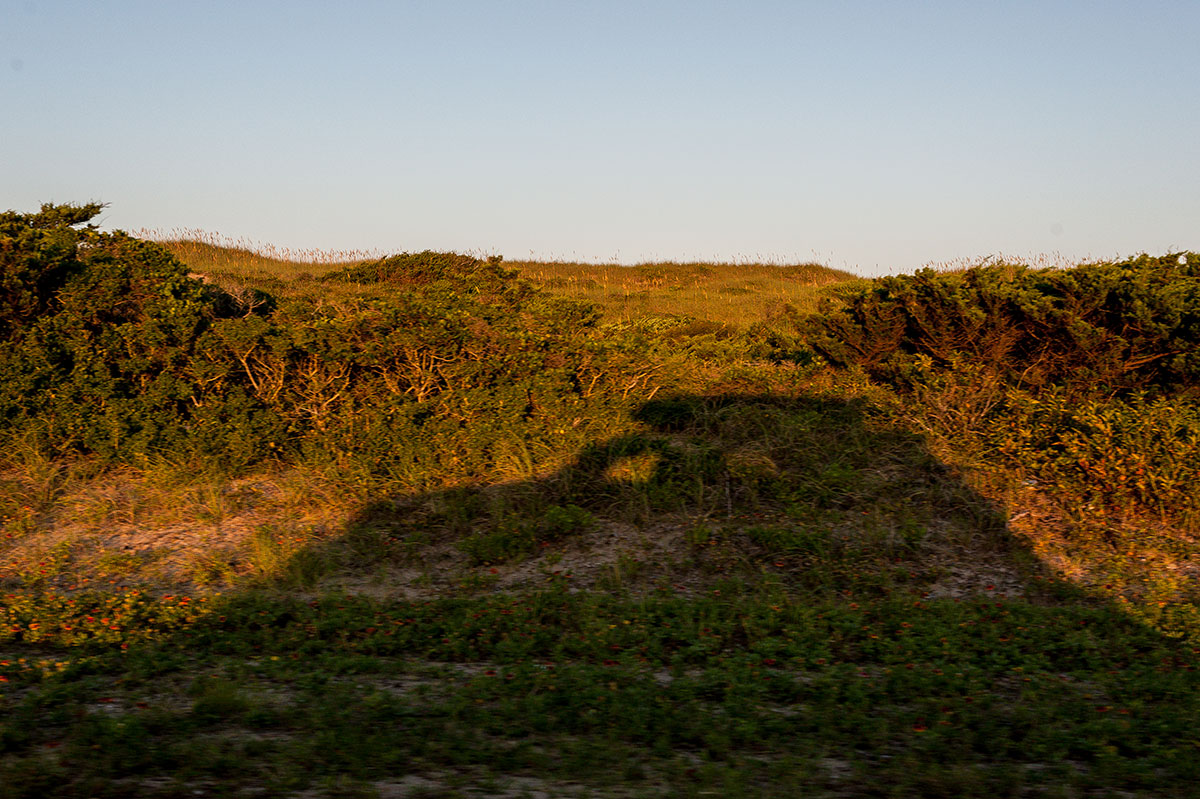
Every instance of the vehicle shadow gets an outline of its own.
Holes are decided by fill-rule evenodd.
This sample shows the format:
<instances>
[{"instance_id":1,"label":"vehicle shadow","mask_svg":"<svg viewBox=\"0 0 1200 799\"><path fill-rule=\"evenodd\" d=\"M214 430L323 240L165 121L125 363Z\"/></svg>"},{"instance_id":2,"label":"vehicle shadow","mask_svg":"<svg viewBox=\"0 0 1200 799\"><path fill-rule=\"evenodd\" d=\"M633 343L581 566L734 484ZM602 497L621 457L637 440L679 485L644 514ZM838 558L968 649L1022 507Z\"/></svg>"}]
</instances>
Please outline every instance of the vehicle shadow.
<instances>
[{"instance_id":1,"label":"vehicle shadow","mask_svg":"<svg viewBox=\"0 0 1200 799\"><path fill-rule=\"evenodd\" d=\"M666 584L698 590L732 577L825 592L906 590L928 597L960 597L978 594L1018 596L1049 576L1008 532L1005 510L965 485L956 473L931 454L922 438L884 418L861 399L730 393L710 396L684 394L650 400L632 412L637 431L585 446L567 465L534 479L374 498L349 520L343 536L319 552L303 552L291 571L300 575L315 562L334 566L334 582L351 591L370 583L372 593L413 598L466 590L514 589L544 581L546 574L569 574L577 586L645 590Z\"/></svg>"},{"instance_id":2,"label":"vehicle shadow","mask_svg":"<svg viewBox=\"0 0 1200 799\"><path fill-rule=\"evenodd\" d=\"M297 552L277 583L231 590L194 615L185 598L171 605L164 635L106 649L111 657L75 666L72 706L6 744L24 754L52 748L91 766L89 787L130 779L161 780L165 797L181 785L174 776L184 760L213 787L287 767L329 780L348 774L394 787L410 771L435 780L565 774L538 751L517 759L515 745L555 746L565 739L589 753L590 779L653 751L652 762L686 764L715 752L737 770L753 756L807 750L814 764L869 753L858 767L864 786L934 767L950 751L973 780L1016 762L1040 767L1073 739L1123 741L1127 727L1097 728L1092 717L1134 709L1148 719L1133 738L1139 771L1112 784L1135 786L1194 719L1196 677L1177 643L1102 607L1104 603L1051 578L1008 530L1004 510L970 488L915 436L856 399L729 393L655 398L633 411L631 431L584 447L561 467L529 480L372 498L332 541ZM92 792L53 793L72 773L28 756L23 796L91 796ZM1082 763L1105 781L1108 750L1076 747L1066 775ZM1185 784L1192 776L1186 751L1169 764L1168 786ZM958 790L952 773L945 784L900 795L999 795ZM954 749L923 749L943 714ZM818 770L795 777L801 789L842 785ZM1022 749L1048 712L1047 742L1030 755ZM205 750L203 740L221 732L224 744ZM306 786L313 779L292 774L288 786ZM228 750L243 760L232 773Z\"/></svg>"}]
</instances>

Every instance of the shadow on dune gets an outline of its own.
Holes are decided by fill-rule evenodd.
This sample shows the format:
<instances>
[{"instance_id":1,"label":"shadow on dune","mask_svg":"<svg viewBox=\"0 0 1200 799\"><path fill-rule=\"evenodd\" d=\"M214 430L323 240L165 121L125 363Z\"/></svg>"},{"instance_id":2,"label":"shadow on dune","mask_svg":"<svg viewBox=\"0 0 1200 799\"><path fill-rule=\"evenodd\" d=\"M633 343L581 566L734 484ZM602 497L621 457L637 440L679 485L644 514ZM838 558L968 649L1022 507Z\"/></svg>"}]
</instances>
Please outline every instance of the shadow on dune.
<instances>
[{"instance_id":1,"label":"shadow on dune","mask_svg":"<svg viewBox=\"0 0 1200 799\"><path fill-rule=\"evenodd\" d=\"M1071 762L1045 778L1132 787L1190 784L1187 752L1168 762L1159 757L1192 722L1200 691L1179 647L1067 586L1050 580L1007 530L1004 514L930 454L921 439L875 415L867 402L727 393L657 399L633 412L640 430L588 446L551 474L514 483L374 498L324 551L301 551L290 569L334 560L339 570L299 596L237 589L218 598L199 622L81 669L78 696L124 697L80 700L64 751L96 776L63 796L176 795L178 770L188 768L217 787L257 778L279 795L295 795L315 778L375 780L398 796L408 773L444 783L501 776L601 781L633 760L676 769L680 780L703 758L711 783L755 767L758 780L795 783L768 795L872 795L867 786L914 781L893 795L1035 795L1009 789L1011 774L1040 774L1066 756ZM67 767L29 760L20 797L47 795L74 777ZM338 590L332 578L359 572L374 575L365 597ZM1109 750L1127 739L1136 766L1117 773ZM39 730L16 743L22 753L60 741ZM1135 729L1114 720L1113 708L1134 708L1148 720ZM131 681L127 690L89 680L92 667ZM187 696L162 700L163 687L190 681ZM797 768L774 771L774 759L795 752ZM578 755L578 769L557 759L561 750ZM831 776L822 769L829 759L848 764ZM278 772L281 759L308 776ZM208 749L192 743L195 735L218 741Z\"/></svg>"},{"instance_id":2,"label":"shadow on dune","mask_svg":"<svg viewBox=\"0 0 1200 799\"><path fill-rule=\"evenodd\" d=\"M866 402L809 395L722 394L713 396L681 395L651 400L632 412L640 431L587 445L565 467L536 479L372 499L347 523L344 536L327 547L342 571L367 573L384 560L396 569L375 574L371 594L424 597L461 589L514 588L539 582L548 573L570 573L578 586L612 586L617 561L625 563L622 586L646 588L667 583L700 588L722 578L772 576L777 584L828 593L870 589L876 594L898 589L926 596L1019 595L1048 577L1008 532L1005 511L970 488L926 450L923 439L882 419Z\"/></svg>"}]
</instances>

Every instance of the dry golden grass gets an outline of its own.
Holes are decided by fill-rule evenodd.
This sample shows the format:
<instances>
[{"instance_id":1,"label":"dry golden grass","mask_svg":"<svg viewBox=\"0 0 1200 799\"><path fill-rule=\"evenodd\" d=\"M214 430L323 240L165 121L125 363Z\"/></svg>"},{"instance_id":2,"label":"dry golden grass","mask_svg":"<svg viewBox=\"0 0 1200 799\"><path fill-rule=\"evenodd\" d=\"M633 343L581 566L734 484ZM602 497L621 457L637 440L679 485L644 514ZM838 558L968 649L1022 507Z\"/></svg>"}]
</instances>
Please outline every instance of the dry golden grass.
<instances>
[{"instance_id":1,"label":"dry golden grass","mask_svg":"<svg viewBox=\"0 0 1200 799\"><path fill-rule=\"evenodd\" d=\"M266 468L249 475L234 477L164 462L139 468L103 466L82 459L47 476L30 457L0 460L0 503L29 511L27 520L10 511L0 516L0 585L8 590L34 587L71 591L119 584L154 591L201 593L263 578L287 578L286 571L325 537L342 526L356 505L325 477L302 468Z\"/></svg>"},{"instance_id":2,"label":"dry golden grass","mask_svg":"<svg viewBox=\"0 0 1200 799\"><path fill-rule=\"evenodd\" d=\"M207 275L212 273L225 274L245 279L260 279L293 280L306 277L316 277L339 268L379 258L384 253L364 250L342 250L330 251L313 249L299 250L240 239L234 239L216 233L193 229L178 229L165 232L145 229L134 232L135 236L161 244L194 272Z\"/></svg>"},{"instance_id":3,"label":"dry golden grass","mask_svg":"<svg viewBox=\"0 0 1200 799\"><path fill-rule=\"evenodd\" d=\"M649 316L681 316L738 327L776 317L787 304L802 312L815 311L818 301L835 287L857 280L854 274L816 264L657 262L630 266L571 262L507 261L526 280L555 295L596 304L609 322L626 322ZM336 269L382 257L383 253L368 251L291 250L196 230L142 231L136 235L161 243L194 272L232 286L252 285L274 292L300 290L293 282L316 278Z\"/></svg>"},{"instance_id":4,"label":"dry golden grass","mask_svg":"<svg viewBox=\"0 0 1200 799\"><path fill-rule=\"evenodd\" d=\"M817 303L832 287L856 280L856 275L817 264L774 265L759 263L692 263L660 262L627 266L579 263L518 261L506 263L533 283L559 296L595 303L610 321L627 321L651 315L674 315L739 326L772 318L788 304L803 312L814 311Z\"/></svg>"},{"instance_id":5,"label":"dry golden grass","mask_svg":"<svg viewBox=\"0 0 1200 799\"><path fill-rule=\"evenodd\" d=\"M1102 263L1120 257L1115 255L1107 259L1088 255L1083 258L1071 257L1059 252L1050 253L1034 253L1022 256L1000 253L976 257L963 257L946 261L931 261L924 264L920 269L931 269L939 273L952 274L961 274L975 268L996 265L1023 266L1035 269L1068 269L1088 264Z\"/></svg>"}]
</instances>

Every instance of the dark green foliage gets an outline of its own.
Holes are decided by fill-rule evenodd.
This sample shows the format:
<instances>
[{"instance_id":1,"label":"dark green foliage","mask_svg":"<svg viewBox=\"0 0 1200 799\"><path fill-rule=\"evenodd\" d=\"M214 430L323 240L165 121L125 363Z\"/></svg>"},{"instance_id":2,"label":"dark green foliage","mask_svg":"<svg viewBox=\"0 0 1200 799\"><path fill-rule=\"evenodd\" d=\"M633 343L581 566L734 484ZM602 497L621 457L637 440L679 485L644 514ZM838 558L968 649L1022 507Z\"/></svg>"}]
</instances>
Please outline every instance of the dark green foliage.
<instances>
[{"instance_id":1,"label":"dark green foliage","mask_svg":"<svg viewBox=\"0 0 1200 799\"><path fill-rule=\"evenodd\" d=\"M0 229L4 293L0 330L6 347L0 358L0 419L13 428L40 433L54 449L84 449L108 456L143 454L187 436L190 411L197 406L198 387L189 373L201 335L218 315L217 292L188 276L186 268L158 246L117 233L103 235L90 228L72 229L99 211L98 204L80 208L44 206L38 215L5 214Z\"/></svg>"},{"instance_id":2,"label":"dark green foliage","mask_svg":"<svg viewBox=\"0 0 1200 799\"><path fill-rule=\"evenodd\" d=\"M546 297L492 260L429 252L388 258L331 275L325 296L277 303L260 292L227 293L189 276L186 267L159 246L124 235L73 229L99 211L96 207L45 206L39 214L0 216L0 339L0 418L8 434L35 435L52 451L84 451L119 460L153 457L194 458L237 469L268 457L305 457L333 462L339 469L385 475L415 486L438 483L452 475L480 476L494 468L502 447L539 440L547 451L564 414L574 413L606 372L602 350L581 339L598 318L591 307ZM371 283L371 292L354 294L362 283Z\"/></svg>"},{"instance_id":3,"label":"dark green foliage","mask_svg":"<svg viewBox=\"0 0 1200 799\"><path fill-rule=\"evenodd\" d=\"M541 512L539 518L531 520L512 518L500 521L491 531L476 533L458 543L459 549L469 556L474 564L499 563L527 556L540 545L546 546L574 535L585 533L596 526L596 519L591 513L575 505L550 505Z\"/></svg>"},{"instance_id":4,"label":"dark green foliage","mask_svg":"<svg viewBox=\"0 0 1200 799\"><path fill-rule=\"evenodd\" d=\"M70 276L80 268L75 252L79 240L92 231L90 227L85 231L74 230L74 226L83 224L100 212L103 207L97 203L79 207L43 205L39 213L25 215L10 211L0 214L0 340L7 339L16 327L31 322L47 312L58 292Z\"/></svg>"},{"instance_id":5,"label":"dark green foliage","mask_svg":"<svg viewBox=\"0 0 1200 799\"><path fill-rule=\"evenodd\" d=\"M849 291L843 305L801 320L800 327L812 347L834 365L858 367L901 392L907 414L925 431L977 450L975 455L1014 469L1063 501L1072 514L1104 514L1107 527L1145 511L1182 531L1193 529L1200 502L1200 447L1197 443L1197 390L1200 380L1200 255L1183 253L1055 270L993 264L946 275L925 269L915 275L883 278ZM1116 544L1117 535L1109 531L1107 544Z\"/></svg>"},{"instance_id":6,"label":"dark green foliage","mask_svg":"<svg viewBox=\"0 0 1200 799\"><path fill-rule=\"evenodd\" d=\"M502 291L513 288L516 271L503 268L499 257L489 258L486 262L469 256L425 250L416 254L405 253L384 258L377 261L354 266L325 276L326 281L365 284L380 284L397 287L412 288L444 283L457 287L469 286L473 292Z\"/></svg>"},{"instance_id":7,"label":"dark green foliage","mask_svg":"<svg viewBox=\"0 0 1200 799\"><path fill-rule=\"evenodd\" d=\"M678 432L693 426L702 416L706 406L702 397L684 396L653 400L640 407L635 414L635 418L665 432Z\"/></svg>"},{"instance_id":8,"label":"dark green foliage","mask_svg":"<svg viewBox=\"0 0 1200 799\"><path fill-rule=\"evenodd\" d=\"M914 275L882 278L851 291L841 307L827 306L801 323L812 346L829 361L840 366L860 365L872 375L901 384L924 363L945 366L966 362L982 366L1010 384L1036 388L1047 385L1069 385L1103 393L1157 387L1169 389L1194 386L1200 376L1200 356L1195 345L1200 335L1200 255L1174 254L1158 257L1143 256L1118 263L1090 264L1070 269L1037 269L1001 263L948 274L926 269Z\"/></svg>"},{"instance_id":9,"label":"dark green foliage","mask_svg":"<svg viewBox=\"0 0 1200 799\"><path fill-rule=\"evenodd\" d=\"M170 638L120 648L116 640L53 674L43 676L31 662L4 667L13 687L0 722L0 783L10 796L118 796L190 795L198 783L227 793L262 784L267 795L293 795L329 776L350 774L381 785L419 764L424 775L467 766L499 781L511 776L599 787L643 779L641 795L671 795L664 773L713 795L998 796L1020 782L1030 795L1081 795L1191 796L1197 775L1192 734L1200 700L1196 655L1108 607L995 599L921 601L903 596L856 602L764 596L726 585L720 595L682 597L667 589L637 599L571 589L567 578L555 577L540 591L415 602L333 594L308 600L249 594L218 601ZM176 779L180 793L151 793ZM834 775L824 765L832 759L847 765ZM746 783L722 783L723 779L748 772Z\"/></svg>"}]
</instances>

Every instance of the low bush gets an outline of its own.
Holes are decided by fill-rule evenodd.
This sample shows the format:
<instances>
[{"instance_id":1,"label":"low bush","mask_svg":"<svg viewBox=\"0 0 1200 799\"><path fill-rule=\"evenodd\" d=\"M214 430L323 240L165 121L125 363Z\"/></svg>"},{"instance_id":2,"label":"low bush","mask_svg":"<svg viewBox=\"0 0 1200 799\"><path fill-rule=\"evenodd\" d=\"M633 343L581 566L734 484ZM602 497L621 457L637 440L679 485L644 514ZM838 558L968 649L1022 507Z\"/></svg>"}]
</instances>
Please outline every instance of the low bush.
<instances>
[{"instance_id":1,"label":"low bush","mask_svg":"<svg viewBox=\"0 0 1200 799\"><path fill-rule=\"evenodd\" d=\"M1052 392L1036 401L1028 397L1010 397L1008 413L992 422L986 435L994 444L996 453L1041 485L1072 497L1079 506L1094 505L1115 515L1130 507L1150 508L1159 516L1177 516L1194 521L1200 508L1200 405L1169 398L1148 399L1140 394L1123 401L1096 399L1074 402L1060 392Z\"/></svg>"},{"instance_id":2,"label":"low bush","mask_svg":"<svg viewBox=\"0 0 1200 799\"><path fill-rule=\"evenodd\" d=\"M964 360L984 366L1010 385L1026 387L1067 386L1100 395L1141 390L1194 388L1200 376L1200 354L1194 345L1200 335L1200 256L1188 253L1157 257L1143 256L1116 263L1087 264L1071 269L1039 269L1007 264L985 265L950 274L926 269L915 274L882 278L849 291L839 308L827 300L821 312L800 322L811 346L832 364L861 367L873 376L903 386L925 358L942 368Z\"/></svg>"},{"instance_id":3,"label":"low bush","mask_svg":"<svg viewBox=\"0 0 1200 799\"><path fill-rule=\"evenodd\" d=\"M386 258L329 274L327 292L277 301L258 292L229 294L190 276L186 267L159 245L85 225L101 206L46 206L38 213L0 215L0 338L0 417L6 435L35 438L52 453L84 452L119 461L138 461L166 454L238 470L263 460L304 458L329 462L344 473L382 476L418 489L501 470L527 472L549 457L561 457L563 439L586 434L581 417L615 420L610 411L635 401L647 382L625 389L615 404L604 389L625 371L645 368L644 359L589 338L598 316L590 306L548 297L493 260L430 252ZM523 464L509 462L519 450Z\"/></svg>"},{"instance_id":4,"label":"low bush","mask_svg":"<svg viewBox=\"0 0 1200 799\"><path fill-rule=\"evenodd\" d=\"M43 206L41 213L26 215L9 212L0 217L0 254L4 286L0 326L5 346L0 359L0 418L7 428L38 435L54 450L77 449L114 457L178 445L189 435L192 419L202 415L203 378L193 372L202 339L217 319L242 312L235 300L188 276L186 268L158 246L119 233L101 234L90 226L78 228L101 209L96 206Z\"/></svg>"},{"instance_id":5,"label":"low bush","mask_svg":"<svg viewBox=\"0 0 1200 799\"><path fill-rule=\"evenodd\" d=\"M996 263L949 274L926 269L914 275L882 278L847 290L840 307L827 303L822 313L798 320L797 326L813 349L833 365L856 368L896 390L908 421L976 462L985 462L1025 477L1075 508L1091 507L1112 519L1146 512L1190 526L1199 500L1193 487L1200 484L1200 448L1197 444L1200 316L1200 255L1185 253L1058 269L1037 269Z\"/></svg>"}]
</instances>

